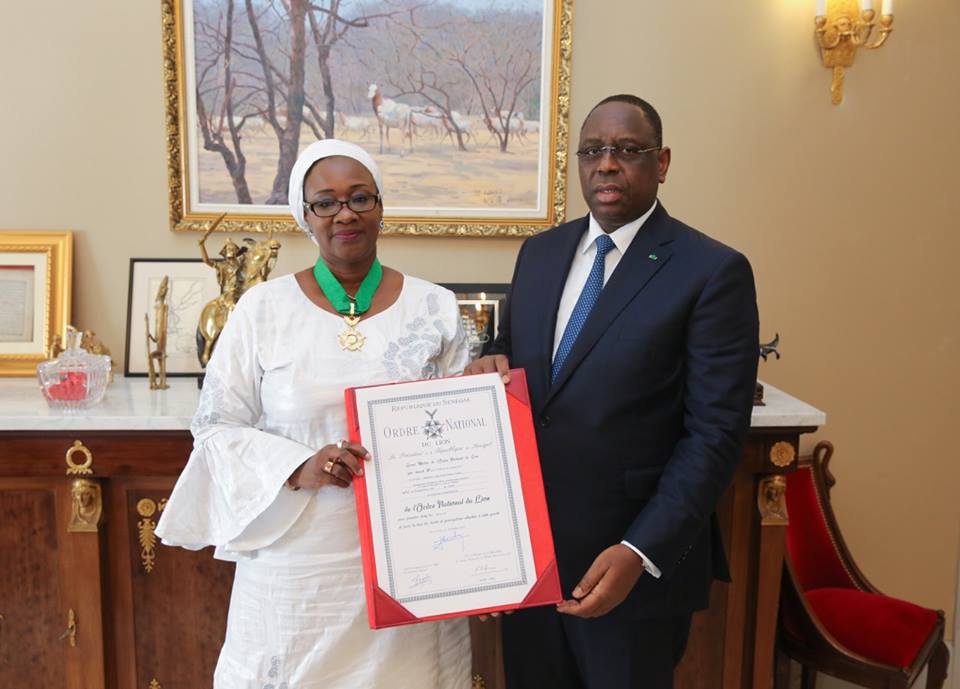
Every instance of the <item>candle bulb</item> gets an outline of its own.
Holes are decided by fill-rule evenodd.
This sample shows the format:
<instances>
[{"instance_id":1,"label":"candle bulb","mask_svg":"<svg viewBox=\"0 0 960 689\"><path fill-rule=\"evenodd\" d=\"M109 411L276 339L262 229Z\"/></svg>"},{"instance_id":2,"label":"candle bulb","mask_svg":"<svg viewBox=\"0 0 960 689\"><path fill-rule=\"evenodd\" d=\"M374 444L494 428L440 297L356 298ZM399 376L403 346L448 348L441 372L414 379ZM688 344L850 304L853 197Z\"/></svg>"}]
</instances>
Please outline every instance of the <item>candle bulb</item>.
<instances>
[{"instance_id":1,"label":"candle bulb","mask_svg":"<svg viewBox=\"0 0 960 689\"><path fill-rule=\"evenodd\" d=\"M816 0L816 16L820 17L826 15L826 0Z\"/></svg>"},{"instance_id":2,"label":"candle bulb","mask_svg":"<svg viewBox=\"0 0 960 689\"><path fill-rule=\"evenodd\" d=\"M861 12L869 11L873 11L873 0L861 0Z\"/></svg>"},{"instance_id":3,"label":"candle bulb","mask_svg":"<svg viewBox=\"0 0 960 689\"><path fill-rule=\"evenodd\" d=\"M893 15L893 0L883 0L882 9L881 15Z\"/></svg>"}]
</instances>

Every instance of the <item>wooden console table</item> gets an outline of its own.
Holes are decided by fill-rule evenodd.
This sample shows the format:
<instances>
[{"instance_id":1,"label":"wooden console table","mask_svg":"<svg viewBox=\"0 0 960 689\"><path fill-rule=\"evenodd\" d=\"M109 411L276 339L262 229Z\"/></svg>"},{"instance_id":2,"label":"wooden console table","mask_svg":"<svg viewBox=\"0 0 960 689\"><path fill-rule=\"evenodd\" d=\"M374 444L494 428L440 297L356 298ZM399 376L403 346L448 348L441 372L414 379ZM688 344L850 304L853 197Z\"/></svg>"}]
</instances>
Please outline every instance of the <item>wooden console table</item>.
<instances>
[{"instance_id":1,"label":"wooden console table","mask_svg":"<svg viewBox=\"0 0 960 689\"><path fill-rule=\"evenodd\" d=\"M194 379L172 380L170 390L150 392L145 379L116 380L102 403L82 415L71 416L49 411L33 380L0 380L0 667L0 686L64 687L68 689L195 689L209 687L225 628L233 565L212 559L210 549L194 552L158 545L153 529L193 444L188 429L198 396ZM822 412L766 385L767 406L756 408L743 463L719 510L734 582L714 585L709 610L696 616L686 656L678 671L677 686L683 689L769 689L772 683L773 649L786 518L783 475L795 469L799 434L812 431L826 420ZM497 623L474 624L474 667L488 689L503 687Z\"/></svg>"}]
</instances>

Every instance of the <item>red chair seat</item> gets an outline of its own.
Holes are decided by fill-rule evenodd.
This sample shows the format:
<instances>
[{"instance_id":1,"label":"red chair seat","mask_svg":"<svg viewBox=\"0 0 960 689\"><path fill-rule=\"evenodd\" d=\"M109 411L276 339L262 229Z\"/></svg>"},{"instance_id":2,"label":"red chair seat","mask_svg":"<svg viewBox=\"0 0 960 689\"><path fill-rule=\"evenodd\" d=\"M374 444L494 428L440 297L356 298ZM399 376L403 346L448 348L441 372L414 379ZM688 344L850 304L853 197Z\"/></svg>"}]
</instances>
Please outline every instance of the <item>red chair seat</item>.
<instances>
[{"instance_id":1,"label":"red chair seat","mask_svg":"<svg viewBox=\"0 0 960 689\"><path fill-rule=\"evenodd\" d=\"M848 588L820 588L806 591L806 598L819 620L835 639L849 650L876 662L902 668L909 667L926 641L938 620L937 612L895 598Z\"/></svg>"}]
</instances>

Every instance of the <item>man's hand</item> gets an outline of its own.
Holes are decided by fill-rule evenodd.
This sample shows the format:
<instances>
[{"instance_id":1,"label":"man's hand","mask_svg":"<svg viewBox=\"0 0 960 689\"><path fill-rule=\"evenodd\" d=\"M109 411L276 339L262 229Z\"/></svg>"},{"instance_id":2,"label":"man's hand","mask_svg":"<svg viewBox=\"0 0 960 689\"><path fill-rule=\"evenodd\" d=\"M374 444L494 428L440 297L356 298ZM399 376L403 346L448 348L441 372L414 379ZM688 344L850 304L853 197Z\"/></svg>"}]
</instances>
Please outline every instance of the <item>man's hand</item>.
<instances>
[{"instance_id":1,"label":"man's hand","mask_svg":"<svg viewBox=\"0 0 960 689\"><path fill-rule=\"evenodd\" d=\"M643 560L628 547L617 543L600 553L573 591L573 600L565 600L557 606L558 612L585 618L599 617L609 612L622 602L633 588L644 569Z\"/></svg>"},{"instance_id":2,"label":"man's hand","mask_svg":"<svg viewBox=\"0 0 960 689\"><path fill-rule=\"evenodd\" d=\"M465 369L464 374L468 375L486 373L499 373L504 384L510 383L509 363L508 358L504 355L498 354L496 355L484 356L470 363Z\"/></svg>"}]
</instances>

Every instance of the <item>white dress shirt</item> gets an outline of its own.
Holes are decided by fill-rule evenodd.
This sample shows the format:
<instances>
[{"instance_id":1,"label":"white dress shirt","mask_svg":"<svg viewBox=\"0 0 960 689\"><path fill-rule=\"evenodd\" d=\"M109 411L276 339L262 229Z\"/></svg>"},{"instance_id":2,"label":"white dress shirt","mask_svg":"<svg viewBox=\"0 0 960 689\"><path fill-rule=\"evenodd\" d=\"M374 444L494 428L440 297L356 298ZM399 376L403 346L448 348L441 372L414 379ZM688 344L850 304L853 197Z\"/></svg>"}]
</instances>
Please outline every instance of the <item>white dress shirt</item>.
<instances>
[{"instance_id":1,"label":"white dress shirt","mask_svg":"<svg viewBox=\"0 0 960 689\"><path fill-rule=\"evenodd\" d=\"M588 230L579 243L569 269L558 309L553 349L554 357L578 299L586 283L596 255L596 239L605 232L591 213ZM604 277L604 286L614 271L633 240L657 206L656 200L649 210L639 218L607 234L614 243L614 248L609 250L605 256ZM638 554L643 561L645 569L657 579L662 575L660 569L632 544L624 540L620 542Z\"/></svg>"}]
</instances>

